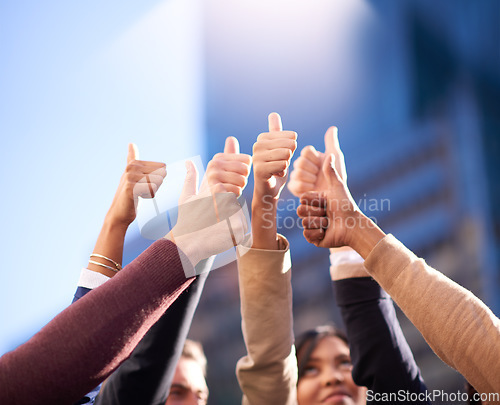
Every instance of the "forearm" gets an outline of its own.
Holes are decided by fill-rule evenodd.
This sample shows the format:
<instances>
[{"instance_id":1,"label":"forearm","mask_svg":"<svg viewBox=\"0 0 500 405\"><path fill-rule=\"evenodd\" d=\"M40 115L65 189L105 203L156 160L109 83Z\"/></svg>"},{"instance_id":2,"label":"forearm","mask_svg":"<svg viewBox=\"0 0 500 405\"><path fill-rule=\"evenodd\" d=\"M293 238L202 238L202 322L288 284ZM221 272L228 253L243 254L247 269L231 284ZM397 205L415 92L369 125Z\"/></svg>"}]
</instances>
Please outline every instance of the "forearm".
<instances>
[{"instance_id":1,"label":"forearm","mask_svg":"<svg viewBox=\"0 0 500 405\"><path fill-rule=\"evenodd\" d=\"M125 360L142 337L178 296L193 280L185 278L176 245L163 240L156 242L114 278L97 289L91 292L63 311L29 341L0 359L0 403L32 404L34 399L40 403L73 403L100 383Z\"/></svg>"},{"instance_id":2,"label":"forearm","mask_svg":"<svg viewBox=\"0 0 500 405\"><path fill-rule=\"evenodd\" d=\"M128 225L118 221L108 214L105 219L94 248L93 253L104 256L120 264L122 264L124 241ZM89 262L87 268L91 270L105 275L112 278L116 273L115 271L99 265ZM110 267L114 267L113 263L99 257L92 257L91 260Z\"/></svg>"},{"instance_id":3,"label":"forearm","mask_svg":"<svg viewBox=\"0 0 500 405\"><path fill-rule=\"evenodd\" d=\"M427 265L423 260L418 258L391 235L387 235L374 249L365 262L365 267L386 292L387 291L421 333L431 347L441 359L461 373L480 392L500 392L499 368L497 359L500 358L500 321L489 308L470 292Z\"/></svg>"},{"instance_id":4,"label":"forearm","mask_svg":"<svg viewBox=\"0 0 500 405\"><path fill-rule=\"evenodd\" d=\"M358 210L353 215L352 219L353 227L351 227L349 237L347 241L348 245L361 255L360 256L366 259L372 250L373 250L380 240L384 238L386 234L377 226L377 224Z\"/></svg>"},{"instance_id":5,"label":"forearm","mask_svg":"<svg viewBox=\"0 0 500 405\"><path fill-rule=\"evenodd\" d=\"M107 380L97 398L96 404L119 405L152 404L150 405L164 404L167 398L178 361L181 355L186 338L208 274L208 272L199 276L150 329L139 343L130 356Z\"/></svg>"},{"instance_id":6,"label":"forearm","mask_svg":"<svg viewBox=\"0 0 500 405\"><path fill-rule=\"evenodd\" d=\"M334 286L336 297L346 329L353 363L353 378L358 385L365 386L375 393L396 393L401 390L412 393L418 393L425 392L426 388L412 354L401 329L390 297L380 287L371 277L359 277L334 281ZM362 264L353 264L353 267L362 266Z\"/></svg>"},{"instance_id":7,"label":"forearm","mask_svg":"<svg viewBox=\"0 0 500 405\"><path fill-rule=\"evenodd\" d=\"M252 201L252 218L251 222L252 232L252 248L259 249L274 250L278 249L278 241L276 220L277 214L277 205L278 201L271 196L255 192Z\"/></svg>"},{"instance_id":8,"label":"forearm","mask_svg":"<svg viewBox=\"0 0 500 405\"><path fill-rule=\"evenodd\" d=\"M255 405L278 404L295 404L296 398L297 368L294 346L290 258L285 238L279 238L279 250L262 250L239 247L240 258L238 262L242 320L242 329L248 354L239 360L237 366L237 376L244 395L242 403Z\"/></svg>"}]
</instances>

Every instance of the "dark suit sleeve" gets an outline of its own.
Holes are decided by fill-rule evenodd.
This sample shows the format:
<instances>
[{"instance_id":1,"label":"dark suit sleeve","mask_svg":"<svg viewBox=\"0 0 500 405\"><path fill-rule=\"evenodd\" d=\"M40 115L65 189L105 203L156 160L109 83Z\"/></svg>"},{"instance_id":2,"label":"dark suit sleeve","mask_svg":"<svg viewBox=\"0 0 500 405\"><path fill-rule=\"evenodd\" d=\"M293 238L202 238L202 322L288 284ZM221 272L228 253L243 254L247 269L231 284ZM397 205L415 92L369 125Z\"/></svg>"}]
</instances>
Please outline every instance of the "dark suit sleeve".
<instances>
[{"instance_id":1,"label":"dark suit sleeve","mask_svg":"<svg viewBox=\"0 0 500 405\"><path fill-rule=\"evenodd\" d=\"M399 324L392 301L385 291L370 277L363 277L334 281L334 288L338 304L346 327L353 364L353 378L356 384L368 387L367 404L377 403L373 398L374 393L380 394L384 393L396 395L400 392L421 394L421 398L425 399L426 388L417 365ZM416 403L431 404L424 400ZM369 399L372 392L372 400Z\"/></svg>"},{"instance_id":2,"label":"dark suit sleeve","mask_svg":"<svg viewBox=\"0 0 500 405\"><path fill-rule=\"evenodd\" d=\"M84 287L78 286L73 299L72 304L81 298L86 294L91 291L91 289Z\"/></svg>"},{"instance_id":3,"label":"dark suit sleeve","mask_svg":"<svg viewBox=\"0 0 500 405\"><path fill-rule=\"evenodd\" d=\"M170 385L188 333L208 273L203 273L189 287L171 306L166 312L148 332L137 346L130 357L108 378L97 398L96 405L135 405L139 404L148 405L164 404L169 393Z\"/></svg>"}]
</instances>

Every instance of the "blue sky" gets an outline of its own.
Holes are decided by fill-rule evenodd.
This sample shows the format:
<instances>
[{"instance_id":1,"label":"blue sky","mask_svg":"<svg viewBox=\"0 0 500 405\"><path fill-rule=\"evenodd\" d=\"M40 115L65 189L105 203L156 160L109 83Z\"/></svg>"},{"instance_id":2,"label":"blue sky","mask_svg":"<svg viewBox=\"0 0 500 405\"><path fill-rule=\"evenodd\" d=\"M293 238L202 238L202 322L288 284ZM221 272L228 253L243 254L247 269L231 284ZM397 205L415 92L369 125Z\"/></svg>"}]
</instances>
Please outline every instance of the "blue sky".
<instances>
[{"instance_id":1,"label":"blue sky","mask_svg":"<svg viewBox=\"0 0 500 405\"><path fill-rule=\"evenodd\" d=\"M4 193L1 204L3 226L0 246L2 257L1 281L4 291L0 297L0 355L22 343L71 302L81 268L85 266L126 162L127 144L134 141L139 147L141 159L172 162L204 153L202 114L200 11L198 0L81 2L43 1L0 2L0 131L2 143L1 186Z\"/></svg>"}]
</instances>

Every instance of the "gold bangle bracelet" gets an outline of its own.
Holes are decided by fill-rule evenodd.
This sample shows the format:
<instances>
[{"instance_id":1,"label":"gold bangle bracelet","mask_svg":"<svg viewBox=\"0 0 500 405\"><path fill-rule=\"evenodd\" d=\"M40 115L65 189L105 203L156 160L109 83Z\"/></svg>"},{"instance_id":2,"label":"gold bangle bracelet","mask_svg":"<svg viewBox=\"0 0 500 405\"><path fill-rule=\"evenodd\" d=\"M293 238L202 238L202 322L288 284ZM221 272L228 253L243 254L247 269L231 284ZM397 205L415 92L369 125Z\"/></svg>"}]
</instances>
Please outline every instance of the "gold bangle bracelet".
<instances>
[{"instance_id":1,"label":"gold bangle bracelet","mask_svg":"<svg viewBox=\"0 0 500 405\"><path fill-rule=\"evenodd\" d=\"M107 257L96 253L93 253L89 256L92 257L96 257L101 258L110 262L113 263L113 264L117 270L121 270L122 268L122 266L118 263L111 259Z\"/></svg>"},{"instance_id":2,"label":"gold bangle bracelet","mask_svg":"<svg viewBox=\"0 0 500 405\"><path fill-rule=\"evenodd\" d=\"M110 270L116 273L116 272L120 271L110 266L108 266L104 264L91 260L89 260L89 263L96 265L101 266Z\"/></svg>"}]
</instances>

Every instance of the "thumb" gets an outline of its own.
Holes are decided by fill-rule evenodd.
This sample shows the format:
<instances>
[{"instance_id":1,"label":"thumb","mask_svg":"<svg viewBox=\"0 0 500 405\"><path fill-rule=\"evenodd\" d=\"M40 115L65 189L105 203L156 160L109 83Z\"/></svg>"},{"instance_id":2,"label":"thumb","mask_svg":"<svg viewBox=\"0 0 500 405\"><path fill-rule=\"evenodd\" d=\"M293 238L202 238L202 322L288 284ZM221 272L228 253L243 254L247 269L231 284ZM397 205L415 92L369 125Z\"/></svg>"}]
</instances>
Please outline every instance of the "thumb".
<instances>
[{"instance_id":1,"label":"thumb","mask_svg":"<svg viewBox=\"0 0 500 405\"><path fill-rule=\"evenodd\" d=\"M134 160L138 160L139 158L139 153L137 145L133 143L129 143L128 148L127 164L128 164Z\"/></svg>"},{"instance_id":2,"label":"thumb","mask_svg":"<svg viewBox=\"0 0 500 405\"><path fill-rule=\"evenodd\" d=\"M269 114L268 118L269 132L283 131L282 130L282 124L280 115L278 113L272 112L274 113Z\"/></svg>"},{"instance_id":3,"label":"thumb","mask_svg":"<svg viewBox=\"0 0 500 405\"><path fill-rule=\"evenodd\" d=\"M230 136L231 137L227 137L225 142L224 153L240 154L240 149L238 140L236 137Z\"/></svg>"},{"instance_id":4,"label":"thumb","mask_svg":"<svg viewBox=\"0 0 500 405\"><path fill-rule=\"evenodd\" d=\"M197 194L198 176L198 172L195 165L192 161L189 160L185 162L185 166L187 171L183 187L179 201L181 204L191 197Z\"/></svg>"},{"instance_id":5,"label":"thumb","mask_svg":"<svg viewBox=\"0 0 500 405\"><path fill-rule=\"evenodd\" d=\"M337 127L333 126L327 129L324 137L325 149L325 153L328 154L335 153L339 148L338 135L338 131Z\"/></svg>"},{"instance_id":6,"label":"thumb","mask_svg":"<svg viewBox=\"0 0 500 405\"><path fill-rule=\"evenodd\" d=\"M324 160L322 169L324 175L327 180L327 181L330 186L334 186L337 182L342 182L342 179L337 170L335 167L335 156L332 152L331 154L327 155L326 159Z\"/></svg>"}]
</instances>

